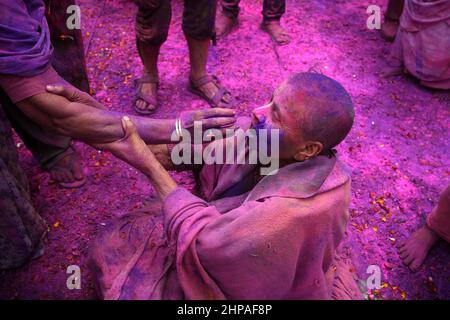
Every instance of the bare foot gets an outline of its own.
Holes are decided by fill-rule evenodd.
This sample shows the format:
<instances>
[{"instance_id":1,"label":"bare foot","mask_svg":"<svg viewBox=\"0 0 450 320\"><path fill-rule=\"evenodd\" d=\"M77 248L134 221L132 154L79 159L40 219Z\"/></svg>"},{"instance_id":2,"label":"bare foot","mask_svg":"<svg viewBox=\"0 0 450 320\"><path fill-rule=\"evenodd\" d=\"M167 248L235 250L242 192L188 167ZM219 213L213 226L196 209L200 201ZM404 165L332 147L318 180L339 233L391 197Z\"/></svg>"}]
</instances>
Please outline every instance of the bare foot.
<instances>
[{"instance_id":1,"label":"bare foot","mask_svg":"<svg viewBox=\"0 0 450 320\"><path fill-rule=\"evenodd\" d=\"M405 265L409 266L409 267L413 272L417 271L424 261L429 251L433 246L439 239L439 236L435 232L425 225L421 228L415 232L404 242L399 244L397 247L399 255Z\"/></svg>"},{"instance_id":2,"label":"bare foot","mask_svg":"<svg viewBox=\"0 0 450 320\"><path fill-rule=\"evenodd\" d=\"M385 18L385 20L382 25L381 28L381 33L383 38L387 40L392 42L395 38L399 25L399 24L398 20L394 20L388 19Z\"/></svg>"},{"instance_id":3,"label":"bare foot","mask_svg":"<svg viewBox=\"0 0 450 320\"><path fill-rule=\"evenodd\" d=\"M75 188L80 187L85 184L86 178L84 173L76 151L71 147L63 153L59 159L52 164L48 166L48 171L51 177L51 179L59 183L59 185L65 188Z\"/></svg>"},{"instance_id":4,"label":"bare foot","mask_svg":"<svg viewBox=\"0 0 450 320\"><path fill-rule=\"evenodd\" d=\"M141 83L139 89L139 91L142 95L150 97L150 99L146 99L149 101L145 101L144 99L137 97L136 100L136 111L143 113L150 113L155 111L157 107L156 101L157 93L157 89L158 87L157 83ZM151 100L153 100L156 102L151 103Z\"/></svg>"},{"instance_id":5,"label":"bare foot","mask_svg":"<svg viewBox=\"0 0 450 320\"><path fill-rule=\"evenodd\" d=\"M222 12L221 12L217 15L216 22L216 35L217 39L219 39L223 38L229 34L234 28L237 24L237 18L232 18L226 15Z\"/></svg>"},{"instance_id":6,"label":"bare foot","mask_svg":"<svg viewBox=\"0 0 450 320\"><path fill-rule=\"evenodd\" d=\"M262 30L268 33L274 42L278 45L285 45L289 43L290 43L290 36L280 24L280 22L275 20L276 21L264 22L261 25Z\"/></svg>"}]
</instances>

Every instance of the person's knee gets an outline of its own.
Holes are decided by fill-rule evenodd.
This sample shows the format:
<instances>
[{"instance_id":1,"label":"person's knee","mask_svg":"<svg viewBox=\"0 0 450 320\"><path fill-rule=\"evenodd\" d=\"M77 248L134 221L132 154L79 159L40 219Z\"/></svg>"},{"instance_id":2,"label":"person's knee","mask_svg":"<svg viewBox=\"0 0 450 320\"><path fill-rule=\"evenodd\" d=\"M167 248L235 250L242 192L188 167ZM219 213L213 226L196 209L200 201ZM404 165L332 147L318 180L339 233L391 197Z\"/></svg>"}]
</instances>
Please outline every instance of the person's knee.
<instances>
[{"instance_id":1,"label":"person's knee","mask_svg":"<svg viewBox=\"0 0 450 320\"><path fill-rule=\"evenodd\" d=\"M168 33L162 32L158 32L158 30L145 30L148 32L136 32L137 36L137 41L145 45L149 45L156 46L162 45L167 39L168 35Z\"/></svg>"},{"instance_id":2,"label":"person's knee","mask_svg":"<svg viewBox=\"0 0 450 320\"><path fill-rule=\"evenodd\" d=\"M139 6L139 8L136 17L136 36L137 40L143 43L153 45L160 45L167 40L169 27L170 26L171 12L170 0L151 0L147 2L145 1L135 1L136 3L141 2L148 3L144 6Z\"/></svg>"},{"instance_id":3,"label":"person's knee","mask_svg":"<svg viewBox=\"0 0 450 320\"><path fill-rule=\"evenodd\" d=\"M183 27L183 31L185 35L193 39L198 40L210 40L214 38L215 33L215 29L213 28L195 28Z\"/></svg>"},{"instance_id":4,"label":"person's knee","mask_svg":"<svg viewBox=\"0 0 450 320\"><path fill-rule=\"evenodd\" d=\"M215 22L216 2L207 1L201 0L195 1L186 1L183 15L183 19L182 28L184 33L188 36L194 39L201 40L213 39L215 32Z\"/></svg>"}]
</instances>

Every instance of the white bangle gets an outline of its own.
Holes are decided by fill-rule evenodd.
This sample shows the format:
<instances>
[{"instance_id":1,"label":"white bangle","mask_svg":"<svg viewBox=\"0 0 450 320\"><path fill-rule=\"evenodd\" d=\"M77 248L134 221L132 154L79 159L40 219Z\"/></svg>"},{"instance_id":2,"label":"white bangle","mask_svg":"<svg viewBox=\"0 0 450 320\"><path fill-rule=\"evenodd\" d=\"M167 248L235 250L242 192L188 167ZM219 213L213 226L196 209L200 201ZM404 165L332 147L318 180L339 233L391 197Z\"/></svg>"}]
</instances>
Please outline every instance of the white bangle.
<instances>
[{"instance_id":1,"label":"white bangle","mask_svg":"<svg viewBox=\"0 0 450 320\"><path fill-rule=\"evenodd\" d=\"M182 133L181 118L177 118L175 121L175 128L178 139L181 139L182 137L183 131Z\"/></svg>"}]
</instances>

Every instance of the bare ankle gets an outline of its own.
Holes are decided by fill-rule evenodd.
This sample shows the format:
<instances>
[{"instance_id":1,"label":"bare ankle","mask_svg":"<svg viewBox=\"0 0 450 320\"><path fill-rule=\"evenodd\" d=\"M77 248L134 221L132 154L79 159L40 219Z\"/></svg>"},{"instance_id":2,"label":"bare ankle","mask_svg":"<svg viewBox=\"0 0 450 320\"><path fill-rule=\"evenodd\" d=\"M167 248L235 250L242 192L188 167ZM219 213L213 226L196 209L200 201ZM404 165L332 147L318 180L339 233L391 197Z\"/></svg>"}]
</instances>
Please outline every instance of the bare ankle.
<instances>
[{"instance_id":1,"label":"bare ankle","mask_svg":"<svg viewBox=\"0 0 450 320\"><path fill-rule=\"evenodd\" d=\"M206 71L199 72L195 72L191 70L190 74L190 78L194 80L197 80L205 76L206 76Z\"/></svg>"},{"instance_id":2,"label":"bare ankle","mask_svg":"<svg viewBox=\"0 0 450 320\"><path fill-rule=\"evenodd\" d=\"M280 25L280 21L278 20L269 20L263 19L262 24L264 26L279 25Z\"/></svg>"},{"instance_id":3,"label":"bare ankle","mask_svg":"<svg viewBox=\"0 0 450 320\"><path fill-rule=\"evenodd\" d=\"M159 79L159 75L158 71L150 71L144 70L143 72L143 76L148 76L154 79Z\"/></svg>"},{"instance_id":4,"label":"bare ankle","mask_svg":"<svg viewBox=\"0 0 450 320\"><path fill-rule=\"evenodd\" d=\"M234 15L223 11L221 11L221 16L227 19L228 20L233 21L237 20L237 16Z\"/></svg>"},{"instance_id":5,"label":"bare ankle","mask_svg":"<svg viewBox=\"0 0 450 320\"><path fill-rule=\"evenodd\" d=\"M426 224L421 228L430 236L430 238L436 239L436 240L440 238L440 236L432 229Z\"/></svg>"}]
</instances>

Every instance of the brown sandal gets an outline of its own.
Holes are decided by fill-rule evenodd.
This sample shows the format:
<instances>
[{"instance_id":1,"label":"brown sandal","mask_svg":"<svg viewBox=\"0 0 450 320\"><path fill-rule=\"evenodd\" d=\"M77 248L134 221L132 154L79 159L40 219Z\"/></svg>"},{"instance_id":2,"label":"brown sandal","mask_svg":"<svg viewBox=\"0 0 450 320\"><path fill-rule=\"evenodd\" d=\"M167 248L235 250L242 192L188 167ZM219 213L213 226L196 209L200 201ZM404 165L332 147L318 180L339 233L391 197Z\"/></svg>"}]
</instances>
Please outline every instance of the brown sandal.
<instances>
[{"instance_id":1,"label":"brown sandal","mask_svg":"<svg viewBox=\"0 0 450 320\"><path fill-rule=\"evenodd\" d=\"M159 83L158 79L148 74L146 74L140 78L136 79L134 82L136 89L135 99L133 108L135 112L141 115L148 115L153 113L157 110L158 106L158 102L157 97L150 95L142 93L141 89L143 84L149 83L156 84L157 88L158 88ZM138 99L145 101L147 105L153 105L155 108L151 110L144 110L140 109L135 105Z\"/></svg>"},{"instance_id":2,"label":"brown sandal","mask_svg":"<svg viewBox=\"0 0 450 320\"><path fill-rule=\"evenodd\" d=\"M193 93L203 98L209 103L211 107L218 107L221 103L223 108L232 108L233 104L233 100L230 92L221 86L216 76L206 75L194 81L190 76L188 90ZM211 98L207 97L199 88L201 86L211 82L218 88L218 90L215 95ZM227 94L230 95L230 101L228 102L223 101L223 97Z\"/></svg>"},{"instance_id":3,"label":"brown sandal","mask_svg":"<svg viewBox=\"0 0 450 320\"><path fill-rule=\"evenodd\" d=\"M70 158L70 167L73 167L74 163L78 158L78 157L75 150L73 146L70 146L68 149L59 155L50 160L50 162L45 165L44 168L47 171L56 171L60 170L63 171L68 169L65 167L61 167L57 162L62 159L64 158L75 154L75 157ZM86 183L86 177L84 174L82 180L75 180L72 182L58 182L58 185L63 188L78 188L82 186Z\"/></svg>"}]
</instances>

